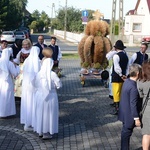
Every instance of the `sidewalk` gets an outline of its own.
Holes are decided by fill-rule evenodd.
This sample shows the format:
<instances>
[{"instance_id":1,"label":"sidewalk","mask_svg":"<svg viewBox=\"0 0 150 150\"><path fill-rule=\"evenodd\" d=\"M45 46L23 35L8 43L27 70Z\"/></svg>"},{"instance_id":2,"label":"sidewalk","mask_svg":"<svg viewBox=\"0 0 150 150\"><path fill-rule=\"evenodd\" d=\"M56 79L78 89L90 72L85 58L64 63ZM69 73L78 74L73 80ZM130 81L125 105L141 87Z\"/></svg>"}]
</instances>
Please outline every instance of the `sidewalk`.
<instances>
[{"instance_id":1,"label":"sidewalk","mask_svg":"<svg viewBox=\"0 0 150 150\"><path fill-rule=\"evenodd\" d=\"M80 82L79 74L80 68L80 64L79 60L68 60L62 59L60 63L60 67L64 69L62 70L63 77L61 78L63 86L58 92L59 100L59 108L60 112L59 121L59 134L50 140L41 140L36 133L23 131L23 125L20 124L19 116L20 110L20 102L16 100L17 112L17 116L5 119L0 119L0 150L120 150L120 144L121 122L117 121L117 117L109 114L113 108L109 105L111 101L108 97L108 89L103 86L101 82L97 79L89 79L85 81L85 85L83 88ZM135 128L131 140L130 144L131 146L130 150L141 150L141 143L142 137L140 129Z\"/></svg>"}]
</instances>

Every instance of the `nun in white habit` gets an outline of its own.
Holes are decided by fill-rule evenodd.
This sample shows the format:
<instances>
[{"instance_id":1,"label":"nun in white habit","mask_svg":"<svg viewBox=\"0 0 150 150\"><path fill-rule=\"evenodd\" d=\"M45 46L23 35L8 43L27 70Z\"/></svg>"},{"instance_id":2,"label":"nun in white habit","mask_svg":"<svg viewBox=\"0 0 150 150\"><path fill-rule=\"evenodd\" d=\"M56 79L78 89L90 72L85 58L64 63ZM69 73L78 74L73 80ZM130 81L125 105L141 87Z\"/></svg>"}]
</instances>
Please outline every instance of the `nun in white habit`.
<instances>
[{"instance_id":1,"label":"nun in white habit","mask_svg":"<svg viewBox=\"0 0 150 150\"><path fill-rule=\"evenodd\" d=\"M34 85L37 87L37 91L35 95L36 103L36 125L34 128L34 130L40 135L38 136L43 136L43 139L51 138L51 135L58 133L58 117L59 115L58 98L56 89L58 89L62 86L61 82L56 73L52 71L53 64L53 60L51 58L47 58L43 61L40 72L37 75L35 81L36 84Z\"/></svg>"},{"instance_id":2,"label":"nun in white habit","mask_svg":"<svg viewBox=\"0 0 150 150\"><path fill-rule=\"evenodd\" d=\"M30 53L30 55L26 59L23 65L23 78L22 87L21 104L21 111L20 120L21 124L24 124L24 129L25 131L29 131L33 130L32 127L33 126L32 124L34 104L34 94L35 90L32 84L32 82L37 73L39 72L40 68L40 60L38 56L39 56L40 49L38 47L34 46L32 46Z\"/></svg>"},{"instance_id":3,"label":"nun in white habit","mask_svg":"<svg viewBox=\"0 0 150 150\"><path fill-rule=\"evenodd\" d=\"M17 114L16 113L16 109L14 95L14 87L13 78L17 76L18 75L20 71L18 66L15 66L13 62L11 60L10 62L10 57L12 54L12 52L8 49L10 48L6 48L5 50L4 48L0 59L0 117L6 117Z\"/></svg>"}]
</instances>

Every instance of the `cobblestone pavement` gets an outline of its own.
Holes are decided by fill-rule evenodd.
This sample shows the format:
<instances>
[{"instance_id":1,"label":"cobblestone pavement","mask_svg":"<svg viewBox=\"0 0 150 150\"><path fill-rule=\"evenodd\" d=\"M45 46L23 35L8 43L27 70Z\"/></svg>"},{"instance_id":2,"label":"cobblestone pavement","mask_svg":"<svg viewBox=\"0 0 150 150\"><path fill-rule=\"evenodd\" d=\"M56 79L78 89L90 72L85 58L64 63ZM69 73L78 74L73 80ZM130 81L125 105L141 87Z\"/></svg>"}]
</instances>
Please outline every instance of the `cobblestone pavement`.
<instances>
[{"instance_id":1,"label":"cobblestone pavement","mask_svg":"<svg viewBox=\"0 0 150 150\"><path fill-rule=\"evenodd\" d=\"M59 134L55 135L53 139L49 140L43 140L39 138L37 134L32 132L25 132L23 129L23 125L20 124L19 116L20 108L20 102L16 100L17 111L17 115L13 117L9 117L4 119L0 118L0 150L120 150L120 134L122 125L118 120L117 122L117 117L110 114L113 109L110 105L111 101L108 97L108 89L103 86L100 80L96 79L88 79L85 81L85 85L83 88L80 82L79 72L80 70L80 63L78 59L70 60L63 59L60 63L60 67L63 68L62 73L63 75L61 79L64 86L58 91L60 115L59 120ZM141 150L141 140L142 138L140 129L135 128L130 142L131 150Z\"/></svg>"}]
</instances>

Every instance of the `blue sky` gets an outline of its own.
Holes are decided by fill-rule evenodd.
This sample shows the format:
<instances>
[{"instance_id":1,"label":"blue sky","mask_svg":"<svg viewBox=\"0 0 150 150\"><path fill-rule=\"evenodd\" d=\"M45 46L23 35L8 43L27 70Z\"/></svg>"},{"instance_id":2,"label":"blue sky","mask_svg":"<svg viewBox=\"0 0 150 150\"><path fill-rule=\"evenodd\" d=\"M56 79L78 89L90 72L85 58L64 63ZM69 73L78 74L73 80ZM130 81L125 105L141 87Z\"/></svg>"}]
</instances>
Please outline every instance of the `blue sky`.
<instances>
[{"instance_id":1,"label":"blue sky","mask_svg":"<svg viewBox=\"0 0 150 150\"><path fill-rule=\"evenodd\" d=\"M68 6L73 6L75 8L82 10L90 9L93 10L100 10L100 12L104 14L105 19L111 19L112 11L112 1L114 0L67 0ZM28 0L28 3L27 7L28 11L32 13L33 11L37 9L40 12L42 12L43 9L51 18L52 7L52 3L56 4L55 5L55 11L57 11L60 7L64 7L65 5L66 0L33 0ZM136 4L137 0L124 0L124 14L126 14L128 10L134 9ZM117 8L117 16L116 16L118 19L118 15L119 11ZM117 2L117 7L119 7L119 2ZM120 0L116 0L118 1Z\"/></svg>"}]
</instances>

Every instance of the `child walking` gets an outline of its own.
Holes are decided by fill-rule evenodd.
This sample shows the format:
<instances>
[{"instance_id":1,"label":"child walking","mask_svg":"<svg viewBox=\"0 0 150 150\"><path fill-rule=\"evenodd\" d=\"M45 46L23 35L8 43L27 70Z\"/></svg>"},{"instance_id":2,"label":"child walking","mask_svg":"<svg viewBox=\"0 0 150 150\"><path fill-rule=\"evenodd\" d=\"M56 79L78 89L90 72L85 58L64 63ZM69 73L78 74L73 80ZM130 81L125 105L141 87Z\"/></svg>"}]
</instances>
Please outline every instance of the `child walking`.
<instances>
[{"instance_id":1,"label":"child walking","mask_svg":"<svg viewBox=\"0 0 150 150\"><path fill-rule=\"evenodd\" d=\"M35 131L44 139L48 139L52 138L52 135L56 133L58 133L58 122L59 110L58 101L57 90L55 89L59 89L62 85L61 82L56 73L52 71L53 64L52 55L53 51L49 48L45 48L42 53L43 53L44 57L42 61L42 64L41 69L37 75L35 79L34 84L37 89L35 96L36 102L36 114L35 118L36 122L34 128Z\"/></svg>"}]
</instances>

